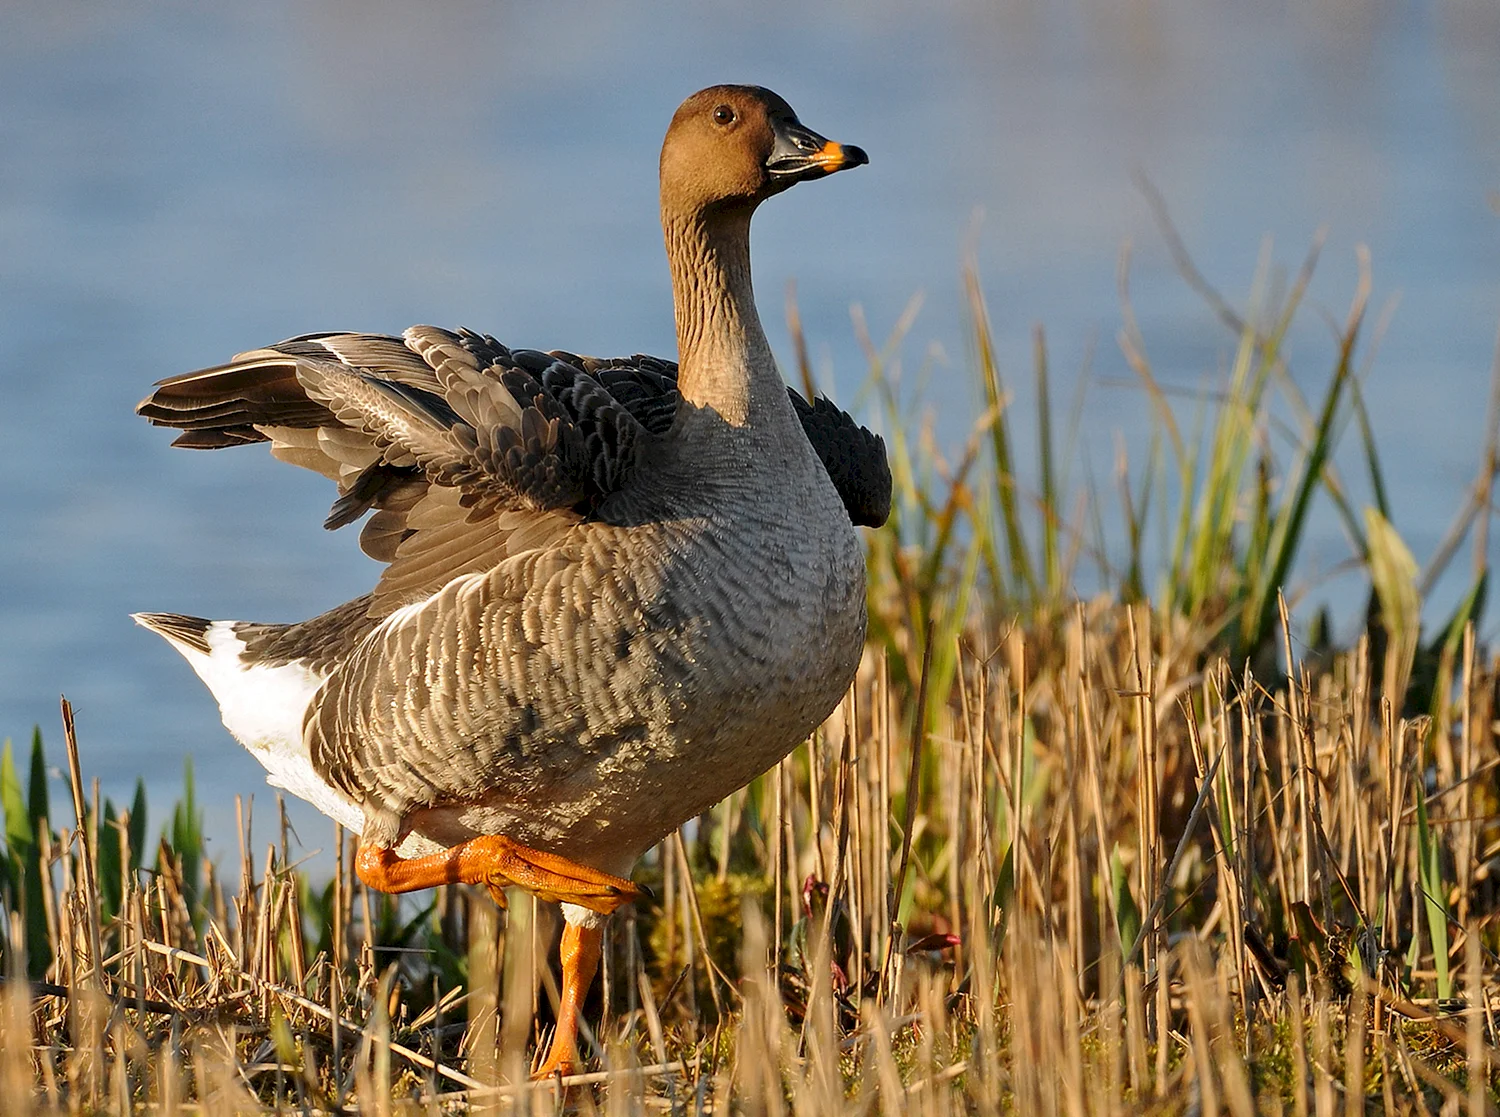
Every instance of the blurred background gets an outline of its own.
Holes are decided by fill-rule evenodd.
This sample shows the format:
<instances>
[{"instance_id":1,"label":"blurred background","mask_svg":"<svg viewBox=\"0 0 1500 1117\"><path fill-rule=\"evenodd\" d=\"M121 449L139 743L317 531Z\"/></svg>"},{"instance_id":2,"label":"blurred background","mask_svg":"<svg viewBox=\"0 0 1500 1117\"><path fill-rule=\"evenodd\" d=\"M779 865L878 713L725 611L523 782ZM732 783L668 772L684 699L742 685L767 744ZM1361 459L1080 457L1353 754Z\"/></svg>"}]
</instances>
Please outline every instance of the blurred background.
<instances>
[{"instance_id":1,"label":"blurred background","mask_svg":"<svg viewBox=\"0 0 1500 1117\"><path fill-rule=\"evenodd\" d=\"M1032 328L1047 328L1057 412L1089 380L1070 457L1108 486L1118 444L1136 456L1148 406L1119 350L1118 258L1131 245L1131 297L1157 374L1168 387L1201 394L1222 381L1235 341L1176 272L1137 178L1154 184L1207 280L1244 307L1262 253L1293 273L1322 225L1329 238L1287 355L1314 399L1333 364L1333 332L1355 291L1357 244L1372 252L1375 308L1388 316L1364 388L1385 463L1395 524L1421 563L1434 552L1480 462L1500 298L1500 9L1488 0L1195 3L1179 0L977 3L440 3L262 1L253 5L6 3L0 12L0 734L23 747L38 722L59 761L58 693L76 703L84 770L119 802L141 775L158 813L178 793L189 754L219 851L233 852L233 793L257 792L258 833L268 836L273 804L257 764L226 735L208 693L168 645L128 621L134 609L264 621L301 619L364 591L376 575L353 535L319 529L333 494L321 478L271 461L263 448L190 454L131 414L151 382L290 335L329 328L396 332L414 322L474 326L516 346L675 356L668 282L656 219L656 157L662 131L681 98L714 81L759 82L782 93L812 128L869 150L872 165L774 201L756 218L756 286L772 343L791 367L783 303L794 280L819 386L874 423L855 315L881 343L917 297L921 308L895 352L913 416L929 412L939 445L959 444L979 410L960 267L975 258L1019 416L1030 414ZM1295 571L1310 604L1328 602L1347 633L1357 630L1368 582L1336 577L1350 547L1325 508ZM1468 585L1468 568L1439 583L1428 609L1444 614ZM297 807L292 814L306 846L326 845L329 825Z\"/></svg>"}]
</instances>

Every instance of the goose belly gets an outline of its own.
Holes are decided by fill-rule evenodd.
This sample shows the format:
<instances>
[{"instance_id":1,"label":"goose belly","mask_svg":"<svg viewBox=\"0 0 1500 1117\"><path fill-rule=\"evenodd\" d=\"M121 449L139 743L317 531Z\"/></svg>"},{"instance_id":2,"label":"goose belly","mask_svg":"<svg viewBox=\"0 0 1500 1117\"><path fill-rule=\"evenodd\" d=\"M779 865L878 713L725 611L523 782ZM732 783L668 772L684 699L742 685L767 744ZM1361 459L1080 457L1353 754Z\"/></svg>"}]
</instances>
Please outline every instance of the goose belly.
<instances>
[{"instance_id":1,"label":"goose belly","mask_svg":"<svg viewBox=\"0 0 1500 1117\"><path fill-rule=\"evenodd\" d=\"M824 536L700 530L660 551L676 557L654 570L639 561L610 609L596 608L586 621L576 610L549 631L597 628L577 641L603 654L557 659L534 652L528 678L515 678L503 689L542 701L553 717L524 740L510 718L493 736L471 738L453 771L464 770L470 793L457 786L428 799L465 800L462 805L417 806L406 813L410 829L446 843L477 833L499 833L619 872L660 838L774 765L824 720L842 698L857 669L865 631L864 557L861 543L845 520Z\"/></svg>"}]
</instances>

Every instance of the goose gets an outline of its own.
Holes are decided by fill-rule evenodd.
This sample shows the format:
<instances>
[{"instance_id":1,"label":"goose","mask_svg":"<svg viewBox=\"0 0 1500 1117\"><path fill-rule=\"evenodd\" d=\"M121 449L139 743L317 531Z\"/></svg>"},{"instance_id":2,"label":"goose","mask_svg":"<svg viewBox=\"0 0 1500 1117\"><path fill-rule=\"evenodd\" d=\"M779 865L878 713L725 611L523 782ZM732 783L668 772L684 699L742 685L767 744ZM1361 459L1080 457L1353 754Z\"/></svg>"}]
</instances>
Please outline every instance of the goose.
<instances>
[{"instance_id":1,"label":"goose","mask_svg":"<svg viewBox=\"0 0 1500 1117\"><path fill-rule=\"evenodd\" d=\"M806 401L783 382L756 311L749 260L749 221L759 203L793 185L869 162L863 149L830 141L803 125L784 99L761 87L720 85L693 94L675 111L660 154L660 213L672 281L679 362L643 356L606 359L506 347L488 335L419 325L398 336L321 332L243 353L227 364L160 381L136 410L152 423L181 430L173 445L206 449L269 441L273 457L326 474L339 488L325 528L365 520L359 544L385 566L373 591L302 623L219 622L169 612L134 615L178 650L217 698L225 726L266 767L269 779L359 834L355 870L367 887L393 893L459 883L485 886L500 903L511 885L563 906L562 993L553 1038L537 1077L578 1069L577 1019L598 965L606 917L643 894L627 877L639 857L675 829L775 764L832 712L854 677L867 628L864 549L855 524L879 526L890 511L891 479L883 441L822 397Z\"/></svg>"}]
</instances>

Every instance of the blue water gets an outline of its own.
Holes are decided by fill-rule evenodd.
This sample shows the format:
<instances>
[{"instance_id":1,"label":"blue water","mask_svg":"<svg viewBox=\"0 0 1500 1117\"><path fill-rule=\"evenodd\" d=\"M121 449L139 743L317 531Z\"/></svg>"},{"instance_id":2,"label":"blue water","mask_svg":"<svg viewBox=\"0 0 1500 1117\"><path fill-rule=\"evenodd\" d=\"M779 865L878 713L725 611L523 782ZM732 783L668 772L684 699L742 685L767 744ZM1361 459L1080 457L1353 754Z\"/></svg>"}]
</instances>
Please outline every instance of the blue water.
<instances>
[{"instance_id":1,"label":"blue water","mask_svg":"<svg viewBox=\"0 0 1500 1117\"><path fill-rule=\"evenodd\" d=\"M1309 312L1290 343L1293 374L1314 395L1331 365L1331 339L1317 311L1341 320L1355 284L1355 245L1371 248L1377 307L1397 297L1366 386L1399 528L1421 562L1430 557L1478 464L1500 299L1500 112L1500 10L1485 2L1151 3L560 4L265 2L253 5L12 3L0 15L0 734L23 739L37 722L57 745L57 694L76 702L85 771L118 801L142 774L159 823L191 753L217 842L232 851L232 794L257 790L260 818L272 809L257 767L224 733L208 695L172 651L126 619L136 609L267 620L303 618L364 590L376 573L351 536L319 530L331 495L322 479L270 461L263 450L187 454L130 413L152 381L282 337L316 329L398 330L411 322L472 325L517 345L601 353L673 352L669 290L655 217L656 145L677 101L701 84L759 81L783 93L812 127L869 150L872 165L776 200L756 219L756 282L774 345L790 355L779 307L794 278L822 385L854 402L866 368L849 313L857 305L879 341L918 292L926 301L898 353L908 386L922 373L940 438L952 445L975 414L958 272L963 252L976 251L1029 454L1031 327L1046 325L1061 414L1084 367L1091 378L1073 476L1109 486L1117 433L1138 461L1147 410L1114 341L1122 322L1115 270L1122 243L1133 245L1132 296L1159 377L1194 392L1214 383L1230 357L1230 339L1174 273L1133 174L1155 182L1207 277L1242 305L1266 237L1282 270L1294 269L1320 225L1330 229ZM1354 624L1364 589L1355 578L1324 580L1350 553L1329 508L1322 505L1297 578ZM1340 458L1355 503L1370 497L1356 454ZM1428 614L1453 603L1467 569L1439 585ZM327 826L296 810L307 845L326 844Z\"/></svg>"}]
</instances>

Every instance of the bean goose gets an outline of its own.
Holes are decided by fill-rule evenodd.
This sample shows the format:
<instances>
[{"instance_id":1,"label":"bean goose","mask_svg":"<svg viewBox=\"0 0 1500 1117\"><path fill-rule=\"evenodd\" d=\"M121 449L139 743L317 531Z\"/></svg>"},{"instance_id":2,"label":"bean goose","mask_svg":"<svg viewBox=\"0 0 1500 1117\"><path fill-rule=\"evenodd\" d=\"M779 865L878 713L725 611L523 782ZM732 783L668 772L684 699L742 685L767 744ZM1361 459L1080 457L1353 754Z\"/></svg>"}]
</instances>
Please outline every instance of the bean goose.
<instances>
[{"instance_id":1,"label":"bean goose","mask_svg":"<svg viewBox=\"0 0 1500 1117\"><path fill-rule=\"evenodd\" d=\"M394 893L456 882L486 885L498 900L511 884L563 905L563 1000L542 1075L576 1069L578 1011L598 965L604 918L640 893L626 877L637 858L667 834L778 761L832 711L854 675L866 628L864 552L853 524L879 525L889 512L890 476L882 442L824 399L806 401L783 384L756 313L749 266L749 220L758 203L796 183L868 162L863 150L830 142L802 125L783 99L758 87L718 86L694 94L675 113L660 154L661 216L672 277L680 365L644 356L607 360L508 348L480 334L415 326L400 337L319 333L245 353L226 365L162 381L137 410L153 423L181 429L175 444L203 449L266 441L275 457L322 472L339 485L327 528L367 518L360 545L386 566L373 592L300 624L250 624L150 612L136 619L174 644L214 693L227 728L267 767L269 778L360 834L356 869L367 886Z\"/></svg>"}]
</instances>

